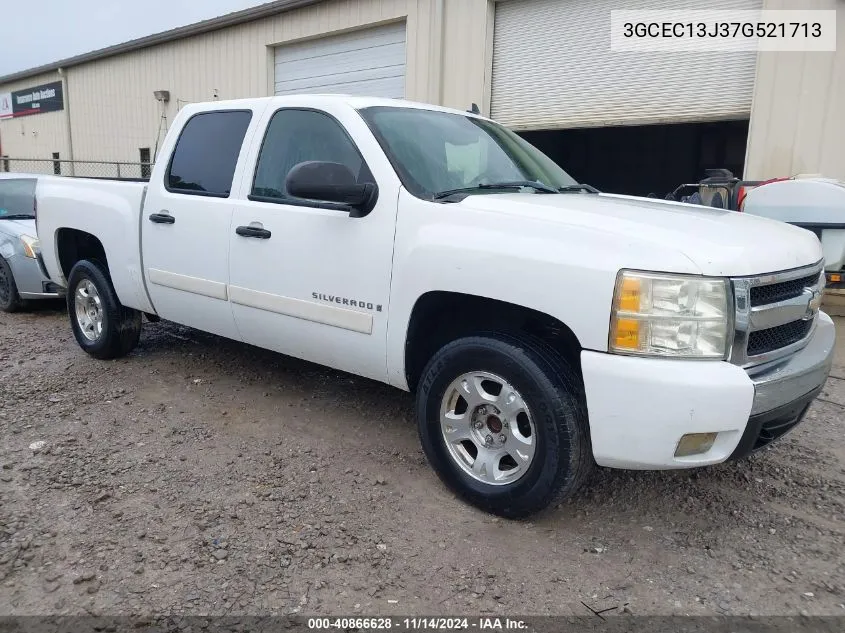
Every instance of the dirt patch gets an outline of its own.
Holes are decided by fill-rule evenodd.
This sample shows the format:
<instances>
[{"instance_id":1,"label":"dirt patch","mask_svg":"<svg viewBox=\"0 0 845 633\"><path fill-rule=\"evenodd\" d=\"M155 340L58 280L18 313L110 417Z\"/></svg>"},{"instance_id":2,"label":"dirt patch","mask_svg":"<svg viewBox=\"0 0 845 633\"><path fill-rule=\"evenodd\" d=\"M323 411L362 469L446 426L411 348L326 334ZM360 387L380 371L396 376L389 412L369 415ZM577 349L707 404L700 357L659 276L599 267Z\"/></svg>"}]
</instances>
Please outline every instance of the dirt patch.
<instances>
[{"instance_id":1,"label":"dirt patch","mask_svg":"<svg viewBox=\"0 0 845 633\"><path fill-rule=\"evenodd\" d=\"M743 461L695 471L655 473L602 470L578 498L529 522L508 522L476 511L450 495L427 466L417 440L410 395L379 384L166 323L145 324L140 347L127 359L103 363L89 358L77 347L61 309L44 308L32 313L0 316L0 600L5 614L530 614L590 615L584 605L642 614L845 614L845 352L842 320L835 374L801 426L769 450Z\"/></svg>"}]
</instances>

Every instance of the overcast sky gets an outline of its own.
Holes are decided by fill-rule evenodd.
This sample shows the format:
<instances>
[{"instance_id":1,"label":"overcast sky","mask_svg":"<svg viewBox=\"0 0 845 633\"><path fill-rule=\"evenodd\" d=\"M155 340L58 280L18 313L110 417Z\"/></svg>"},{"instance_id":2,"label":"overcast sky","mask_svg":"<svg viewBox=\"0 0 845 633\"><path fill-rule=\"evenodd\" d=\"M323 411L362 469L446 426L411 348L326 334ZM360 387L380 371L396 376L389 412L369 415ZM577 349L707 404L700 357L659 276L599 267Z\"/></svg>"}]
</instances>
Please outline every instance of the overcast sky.
<instances>
[{"instance_id":1,"label":"overcast sky","mask_svg":"<svg viewBox=\"0 0 845 633\"><path fill-rule=\"evenodd\" d=\"M41 65L108 46L268 2L268 0L34 0L22 1L0 0L0 76Z\"/></svg>"}]
</instances>

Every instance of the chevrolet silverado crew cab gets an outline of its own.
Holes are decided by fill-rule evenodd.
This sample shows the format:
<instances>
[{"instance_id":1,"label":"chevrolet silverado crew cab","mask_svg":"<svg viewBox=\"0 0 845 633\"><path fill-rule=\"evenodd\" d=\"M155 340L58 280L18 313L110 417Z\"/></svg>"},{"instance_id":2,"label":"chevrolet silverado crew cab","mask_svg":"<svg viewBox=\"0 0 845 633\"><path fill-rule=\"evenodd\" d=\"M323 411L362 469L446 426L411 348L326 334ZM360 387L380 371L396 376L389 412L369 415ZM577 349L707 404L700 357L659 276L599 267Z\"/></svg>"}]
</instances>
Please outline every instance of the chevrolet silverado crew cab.
<instances>
[{"instance_id":1,"label":"chevrolet silverado crew cab","mask_svg":"<svg viewBox=\"0 0 845 633\"><path fill-rule=\"evenodd\" d=\"M52 280L66 289L69 315L76 341L91 356L106 359L128 354L139 340L143 313L414 391L419 432L424 452L443 481L467 501L504 516L522 517L574 494L595 465L635 469L670 469L712 465L763 447L799 423L829 374L834 340L833 322L818 309L824 282L822 249L816 235L788 224L725 210L602 193L578 182L518 135L480 115L425 105L381 99L307 95L186 105L173 121L148 184L45 177L37 184L37 222L44 263Z\"/></svg>"}]
</instances>

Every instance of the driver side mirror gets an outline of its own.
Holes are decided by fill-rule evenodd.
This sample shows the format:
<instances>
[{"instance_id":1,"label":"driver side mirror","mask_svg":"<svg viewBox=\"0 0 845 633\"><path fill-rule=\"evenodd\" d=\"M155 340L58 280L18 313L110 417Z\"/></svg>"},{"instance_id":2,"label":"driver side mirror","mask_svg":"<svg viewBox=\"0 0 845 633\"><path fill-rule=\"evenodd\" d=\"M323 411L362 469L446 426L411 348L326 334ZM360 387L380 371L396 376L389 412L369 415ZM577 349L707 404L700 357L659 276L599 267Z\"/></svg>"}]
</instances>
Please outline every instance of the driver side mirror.
<instances>
[{"instance_id":1,"label":"driver side mirror","mask_svg":"<svg viewBox=\"0 0 845 633\"><path fill-rule=\"evenodd\" d=\"M307 161L296 165L288 174L285 182L288 194L298 198L322 202L335 203L349 207L350 217L364 217L375 207L378 195L378 187L373 183L358 184L351 170L345 165L333 162Z\"/></svg>"}]
</instances>

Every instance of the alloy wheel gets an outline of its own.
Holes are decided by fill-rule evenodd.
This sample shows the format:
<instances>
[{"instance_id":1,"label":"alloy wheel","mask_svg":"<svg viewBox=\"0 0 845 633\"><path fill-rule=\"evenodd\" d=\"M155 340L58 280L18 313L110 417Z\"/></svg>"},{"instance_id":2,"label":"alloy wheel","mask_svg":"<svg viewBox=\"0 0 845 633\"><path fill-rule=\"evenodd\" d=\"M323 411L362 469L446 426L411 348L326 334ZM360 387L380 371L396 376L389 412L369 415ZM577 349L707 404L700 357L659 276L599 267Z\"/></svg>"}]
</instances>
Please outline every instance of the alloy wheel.
<instances>
[{"instance_id":1,"label":"alloy wheel","mask_svg":"<svg viewBox=\"0 0 845 633\"><path fill-rule=\"evenodd\" d=\"M524 399L514 387L501 377L491 373L478 371L463 374L450 384L443 397L440 414L441 433L451 458L469 476L483 483L496 486L512 483L524 476L533 462L537 446L536 427Z\"/></svg>"}]
</instances>

